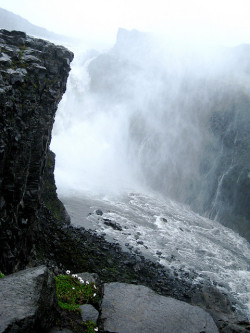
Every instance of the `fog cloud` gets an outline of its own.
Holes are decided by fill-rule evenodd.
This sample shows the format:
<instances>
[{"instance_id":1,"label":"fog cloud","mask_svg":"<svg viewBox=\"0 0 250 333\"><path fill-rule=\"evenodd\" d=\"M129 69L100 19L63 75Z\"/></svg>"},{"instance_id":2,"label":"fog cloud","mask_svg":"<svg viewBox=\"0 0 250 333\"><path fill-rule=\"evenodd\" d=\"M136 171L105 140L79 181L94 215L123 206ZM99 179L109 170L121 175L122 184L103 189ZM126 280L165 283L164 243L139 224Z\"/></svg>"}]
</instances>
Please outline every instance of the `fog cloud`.
<instances>
[{"instance_id":1,"label":"fog cloud","mask_svg":"<svg viewBox=\"0 0 250 333\"><path fill-rule=\"evenodd\" d=\"M125 1L111 0L102 1L100 0L82 1L74 0L69 1L49 0L7 0L0 0L0 6L22 16L27 19L32 23L46 28L55 32L91 40L99 40L110 44L114 43L116 33L118 28L135 29L152 32L161 33L174 40L187 41L198 41L203 44L214 43L228 45L250 42L250 23L249 19L250 3L248 0L212 0L208 1L192 0L151 0L147 1L141 0L129 0Z\"/></svg>"}]
</instances>

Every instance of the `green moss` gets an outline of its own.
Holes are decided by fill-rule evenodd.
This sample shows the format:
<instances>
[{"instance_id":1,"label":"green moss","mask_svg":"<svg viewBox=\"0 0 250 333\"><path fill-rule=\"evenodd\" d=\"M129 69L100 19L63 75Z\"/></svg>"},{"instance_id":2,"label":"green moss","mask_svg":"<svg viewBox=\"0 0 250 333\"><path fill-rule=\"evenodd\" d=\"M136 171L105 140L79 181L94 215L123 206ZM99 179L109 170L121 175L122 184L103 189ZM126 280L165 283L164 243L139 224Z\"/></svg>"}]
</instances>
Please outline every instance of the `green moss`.
<instances>
[{"instance_id":1,"label":"green moss","mask_svg":"<svg viewBox=\"0 0 250 333\"><path fill-rule=\"evenodd\" d=\"M63 311L64 315L58 319L57 325L64 327L69 327L74 331L72 332L81 333L79 332L93 333L97 331L97 326L93 321L83 322L81 319L80 311L79 307L81 304L85 304L89 303L94 304L98 302L98 297L96 294L96 288L94 283L86 281L85 282L76 276L67 274L68 275L59 275L55 277L56 285L56 289L58 301L58 304Z\"/></svg>"},{"instance_id":2,"label":"green moss","mask_svg":"<svg viewBox=\"0 0 250 333\"><path fill-rule=\"evenodd\" d=\"M0 270L0 278L6 277L5 276Z\"/></svg>"},{"instance_id":3,"label":"green moss","mask_svg":"<svg viewBox=\"0 0 250 333\"><path fill-rule=\"evenodd\" d=\"M92 321L87 322L89 323L84 323L85 328L85 332L87 333L91 333L95 332L94 330L96 326L96 324Z\"/></svg>"},{"instance_id":4,"label":"green moss","mask_svg":"<svg viewBox=\"0 0 250 333\"><path fill-rule=\"evenodd\" d=\"M94 283L90 282L91 283L83 283L76 277L69 275L59 275L55 277L58 302L58 304L62 309L66 309L72 311L78 310L81 304L94 303L98 302L98 297L97 297Z\"/></svg>"}]
</instances>

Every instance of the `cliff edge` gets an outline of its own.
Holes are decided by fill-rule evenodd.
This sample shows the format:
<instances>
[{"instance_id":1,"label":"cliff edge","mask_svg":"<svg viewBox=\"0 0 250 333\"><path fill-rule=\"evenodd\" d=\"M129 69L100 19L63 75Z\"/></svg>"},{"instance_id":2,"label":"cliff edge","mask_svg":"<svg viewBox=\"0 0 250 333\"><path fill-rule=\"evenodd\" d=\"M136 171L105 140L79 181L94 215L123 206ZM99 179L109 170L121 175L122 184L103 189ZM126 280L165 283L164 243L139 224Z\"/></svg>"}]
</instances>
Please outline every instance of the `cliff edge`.
<instances>
[{"instance_id":1,"label":"cliff edge","mask_svg":"<svg viewBox=\"0 0 250 333\"><path fill-rule=\"evenodd\" d=\"M35 253L36 236L39 229L39 211L41 207L41 195L44 184L43 176L46 165L53 164L53 154L48 154L52 128L57 107L66 89L66 83L70 68L70 63L73 58L73 54L65 48L40 39L31 38L23 32L0 30L0 161L0 267L6 274L24 268L31 260Z\"/></svg>"}]
</instances>

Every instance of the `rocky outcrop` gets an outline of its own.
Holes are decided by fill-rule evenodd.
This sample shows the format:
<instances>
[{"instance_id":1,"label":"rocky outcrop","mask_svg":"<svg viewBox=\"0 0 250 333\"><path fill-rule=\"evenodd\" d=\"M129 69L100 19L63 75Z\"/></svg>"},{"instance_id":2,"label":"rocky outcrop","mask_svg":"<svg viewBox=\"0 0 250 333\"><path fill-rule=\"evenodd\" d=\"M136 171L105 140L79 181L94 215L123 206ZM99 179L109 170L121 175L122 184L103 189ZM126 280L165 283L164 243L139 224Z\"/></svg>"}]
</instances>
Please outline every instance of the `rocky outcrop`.
<instances>
[{"instance_id":1,"label":"rocky outcrop","mask_svg":"<svg viewBox=\"0 0 250 333\"><path fill-rule=\"evenodd\" d=\"M5 333L10 332L14 333L17 332L29 333L36 332L48 332L53 326L56 316L56 312L57 302L54 275L44 266L40 266L40 267L23 270L0 279L0 331Z\"/></svg>"},{"instance_id":2,"label":"rocky outcrop","mask_svg":"<svg viewBox=\"0 0 250 333\"><path fill-rule=\"evenodd\" d=\"M41 205L41 191L45 166L54 159L48 158L48 152L51 135L51 131L57 106L66 88L66 83L73 54L63 47L55 45L46 41L29 37L23 32L0 30L0 161L0 257L0 267L5 273L15 271L24 267L35 257L35 246L37 233L39 229L39 212Z\"/></svg>"},{"instance_id":3,"label":"rocky outcrop","mask_svg":"<svg viewBox=\"0 0 250 333\"><path fill-rule=\"evenodd\" d=\"M161 333L171 333L175 332L182 333L195 333L199 332L214 333L219 332L211 316L199 307L192 306L186 303L171 298L158 295L148 288L143 286L118 283L104 284L104 296L102 306L101 321L103 321L103 327L105 332L129 333L150 333L154 332Z\"/></svg>"}]
</instances>

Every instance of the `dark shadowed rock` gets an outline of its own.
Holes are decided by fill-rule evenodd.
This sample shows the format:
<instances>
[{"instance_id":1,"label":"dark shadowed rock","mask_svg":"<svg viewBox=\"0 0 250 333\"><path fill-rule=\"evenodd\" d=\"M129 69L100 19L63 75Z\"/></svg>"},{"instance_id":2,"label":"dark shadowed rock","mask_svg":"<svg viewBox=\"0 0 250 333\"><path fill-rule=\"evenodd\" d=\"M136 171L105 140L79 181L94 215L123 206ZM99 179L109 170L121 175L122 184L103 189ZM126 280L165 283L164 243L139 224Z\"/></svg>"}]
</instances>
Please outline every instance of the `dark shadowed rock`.
<instances>
[{"instance_id":1,"label":"dark shadowed rock","mask_svg":"<svg viewBox=\"0 0 250 333\"><path fill-rule=\"evenodd\" d=\"M66 328L61 329L60 327L55 327L49 332L52 333L72 333L74 332Z\"/></svg>"},{"instance_id":2,"label":"dark shadowed rock","mask_svg":"<svg viewBox=\"0 0 250 333\"><path fill-rule=\"evenodd\" d=\"M108 219L103 219L105 225L112 227L114 230L122 231L122 228L119 223L112 221Z\"/></svg>"},{"instance_id":3,"label":"dark shadowed rock","mask_svg":"<svg viewBox=\"0 0 250 333\"><path fill-rule=\"evenodd\" d=\"M27 269L0 279L0 332L10 332L14 333L19 332L31 333L36 332L47 332L53 325L55 317L55 309L57 302L55 284L53 274L44 266L40 266L41 267Z\"/></svg>"},{"instance_id":4,"label":"dark shadowed rock","mask_svg":"<svg viewBox=\"0 0 250 333\"><path fill-rule=\"evenodd\" d=\"M31 38L23 32L0 30L0 161L0 268L5 273L10 273L22 269L36 257L35 243L39 235L40 221L39 214L42 203L41 194L42 187L48 188L51 180L43 179L45 167L51 163L51 157L48 153L51 136L51 132L58 103L66 89L66 82L70 69L69 65L73 58L73 54L65 48L40 39ZM44 200L49 209L57 212L57 202L50 200L50 205Z\"/></svg>"},{"instance_id":5,"label":"dark shadowed rock","mask_svg":"<svg viewBox=\"0 0 250 333\"><path fill-rule=\"evenodd\" d=\"M150 333L154 332L161 333L216 333L218 330L211 316L206 312L200 308L174 299L169 297L160 296L145 286L116 283L104 284L104 294L101 317L105 332L130 333Z\"/></svg>"},{"instance_id":6,"label":"dark shadowed rock","mask_svg":"<svg viewBox=\"0 0 250 333\"><path fill-rule=\"evenodd\" d=\"M102 216L103 214L102 210L98 209L96 211L96 215Z\"/></svg>"}]
</instances>

